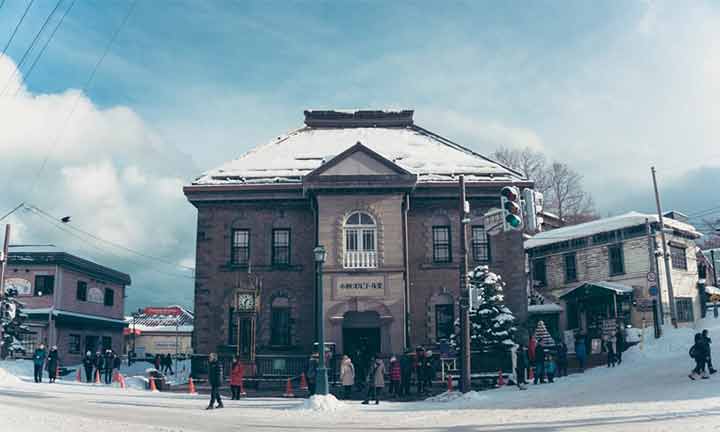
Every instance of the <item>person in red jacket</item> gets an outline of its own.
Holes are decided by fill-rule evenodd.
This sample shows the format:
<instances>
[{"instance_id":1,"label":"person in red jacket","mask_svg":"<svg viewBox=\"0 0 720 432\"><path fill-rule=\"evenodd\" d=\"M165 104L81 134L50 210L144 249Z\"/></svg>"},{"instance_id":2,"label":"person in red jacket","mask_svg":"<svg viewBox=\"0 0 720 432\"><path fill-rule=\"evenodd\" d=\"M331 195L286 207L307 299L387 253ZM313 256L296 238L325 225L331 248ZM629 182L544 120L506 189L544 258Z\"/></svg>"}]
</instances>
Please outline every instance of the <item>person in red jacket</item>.
<instances>
[{"instance_id":1,"label":"person in red jacket","mask_svg":"<svg viewBox=\"0 0 720 432\"><path fill-rule=\"evenodd\" d=\"M390 360L390 394L396 398L400 396L401 368L400 363L394 355Z\"/></svg>"},{"instance_id":2,"label":"person in red jacket","mask_svg":"<svg viewBox=\"0 0 720 432\"><path fill-rule=\"evenodd\" d=\"M243 383L244 375L244 367L242 363L238 357L235 357L233 360L230 379L230 384L232 396L231 400L240 400L241 391L241 387Z\"/></svg>"}]
</instances>

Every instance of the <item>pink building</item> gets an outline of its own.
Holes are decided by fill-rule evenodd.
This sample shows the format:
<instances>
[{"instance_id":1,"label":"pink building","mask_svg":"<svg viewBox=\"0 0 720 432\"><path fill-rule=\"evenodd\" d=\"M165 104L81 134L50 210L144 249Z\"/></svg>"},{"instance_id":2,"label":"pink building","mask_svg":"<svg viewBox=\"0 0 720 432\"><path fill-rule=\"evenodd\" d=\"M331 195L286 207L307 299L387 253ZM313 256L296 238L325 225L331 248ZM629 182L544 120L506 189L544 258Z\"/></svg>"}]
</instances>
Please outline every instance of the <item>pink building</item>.
<instances>
[{"instance_id":1,"label":"pink building","mask_svg":"<svg viewBox=\"0 0 720 432\"><path fill-rule=\"evenodd\" d=\"M18 300L24 304L23 312L28 316L26 323L32 333L25 336L22 342L28 355L41 343L51 346L57 345L62 365L79 363L84 352L111 348L118 353L122 352L123 330L126 325L123 317L125 289L131 282L129 275L64 252L10 252L5 277L5 288L18 290Z\"/></svg>"}]
</instances>

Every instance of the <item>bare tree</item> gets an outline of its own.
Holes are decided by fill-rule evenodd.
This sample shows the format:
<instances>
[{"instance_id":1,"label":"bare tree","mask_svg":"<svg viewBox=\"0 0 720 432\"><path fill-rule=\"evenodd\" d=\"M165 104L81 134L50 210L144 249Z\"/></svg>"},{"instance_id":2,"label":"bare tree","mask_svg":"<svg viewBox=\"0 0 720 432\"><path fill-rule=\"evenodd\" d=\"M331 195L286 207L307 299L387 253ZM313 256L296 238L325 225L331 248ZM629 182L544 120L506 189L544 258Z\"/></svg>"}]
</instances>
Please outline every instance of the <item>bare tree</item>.
<instances>
[{"instance_id":1,"label":"bare tree","mask_svg":"<svg viewBox=\"0 0 720 432\"><path fill-rule=\"evenodd\" d=\"M597 217L594 210L594 202L590 194L584 191L582 184L582 176L564 163L558 162L553 162L547 171L549 192L545 199L546 207L556 212L560 219L565 221L569 224L577 224L598 218Z\"/></svg>"},{"instance_id":2,"label":"bare tree","mask_svg":"<svg viewBox=\"0 0 720 432\"><path fill-rule=\"evenodd\" d=\"M509 167L525 174L525 176L535 182L535 190L544 194L548 193L549 185L547 171L547 161L545 155L528 147L521 149L516 149L505 147L501 147L492 154L492 157L499 162Z\"/></svg>"}]
</instances>

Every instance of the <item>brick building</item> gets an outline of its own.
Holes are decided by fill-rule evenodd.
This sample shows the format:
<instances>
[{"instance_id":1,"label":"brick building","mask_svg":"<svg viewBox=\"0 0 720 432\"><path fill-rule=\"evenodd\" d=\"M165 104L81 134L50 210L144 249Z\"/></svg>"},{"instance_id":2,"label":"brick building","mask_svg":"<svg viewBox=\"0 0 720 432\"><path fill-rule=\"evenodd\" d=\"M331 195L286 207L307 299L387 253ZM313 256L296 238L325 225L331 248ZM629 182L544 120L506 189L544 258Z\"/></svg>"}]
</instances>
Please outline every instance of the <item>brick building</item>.
<instances>
[{"instance_id":1,"label":"brick building","mask_svg":"<svg viewBox=\"0 0 720 432\"><path fill-rule=\"evenodd\" d=\"M408 346L431 345L449 336L458 313L459 281L459 199L457 174L465 174L471 211L470 266L488 264L507 281L506 296L509 305L521 319L526 315L527 305L523 244L520 232L488 236L483 226L483 214L499 205L499 190L506 185L532 186L523 175L413 123L413 111L305 111L305 125L199 177L183 191L198 211L194 350L198 353L228 350L251 356L256 353L283 352L309 353L315 340L315 267L312 250L319 243L329 251L323 272L326 341L334 343L338 352L354 352L362 346L373 352L396 353Z\"/></svg>"},{"instance_id":2,"label":"brick building","mask_svg":"<svg viewBox=\"0 0 720 432\"><path fill-rule=\"evenodd\" d=\"M23 312L29 316L25 323L31 331L21 342L28 355L42 342L48 346L57 345L62 364L78 364L84 352L110 348L121 354L123 346L123 329L125 325L123 314L126 286L131 284L130 277L126 274L64 252L10 252L5 277L5 289L15 289L19 293L17 298L24 306Z\"/></svg>"}]
</instances>

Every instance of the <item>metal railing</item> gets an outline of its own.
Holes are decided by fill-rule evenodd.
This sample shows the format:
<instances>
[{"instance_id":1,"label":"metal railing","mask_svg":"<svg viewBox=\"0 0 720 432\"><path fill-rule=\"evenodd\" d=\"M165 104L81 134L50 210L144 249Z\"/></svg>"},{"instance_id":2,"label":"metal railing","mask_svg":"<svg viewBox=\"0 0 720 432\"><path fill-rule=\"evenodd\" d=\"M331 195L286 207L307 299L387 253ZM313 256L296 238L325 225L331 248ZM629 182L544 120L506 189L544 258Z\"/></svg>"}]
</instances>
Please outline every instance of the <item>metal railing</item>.
<instances>
[{"instance_id":1,"label":"metal railing","mask_svg":"<svg viewBox=\"0 0 720 432\"><path fill-rule=\"evenodd\" d=\"M377 251L346 251L344 258L344 267L352 269L373 268L377 267Z\"/></svg>"}]
</instances>

